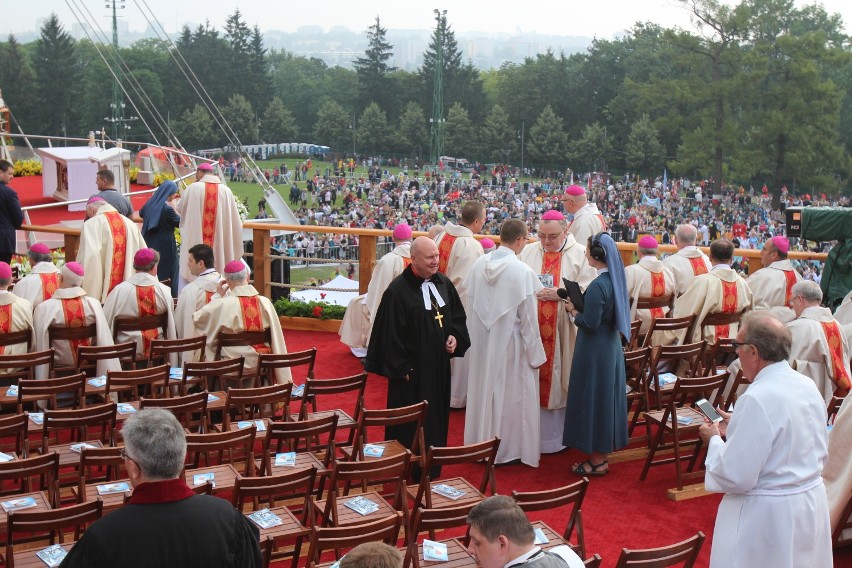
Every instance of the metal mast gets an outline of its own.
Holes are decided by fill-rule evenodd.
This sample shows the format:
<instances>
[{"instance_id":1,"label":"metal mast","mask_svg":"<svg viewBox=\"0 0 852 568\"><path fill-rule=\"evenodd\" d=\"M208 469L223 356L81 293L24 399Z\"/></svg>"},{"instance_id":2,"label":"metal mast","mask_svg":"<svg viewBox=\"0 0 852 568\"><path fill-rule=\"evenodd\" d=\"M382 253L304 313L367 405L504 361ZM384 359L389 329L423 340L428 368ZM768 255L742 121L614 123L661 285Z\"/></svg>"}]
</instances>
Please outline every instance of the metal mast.
<instances>
[{"instance_id":1,"label":"metal mast","mask_svg":"<svg viewBox=\"0 0 852 568\"><path fill-rule=\"evenodd\" d=\"M114 75L113 85L112 100L110 105L111 111L111 116L104 119L113 125L113 139L118 140L124 138L123 134L125 130L129 130L130 126L124 123L135 121L137 117L124 118L123 114L125 106L123 99L122 90L119 84L118 75ZM106 0L106 8L112 8L112 46L115 54L117 54L119 49L117 23L117 9L125 9L125 0Z\"/></svg>"},{"instance_id":2,"label":"metal mast","mask_svg":"<svg viewBox=\"0 0 852 568\"><path fill-rule=\"evenodd\" d=\"M430 120L431 126L431 145L430 160L432 164L437 164L439 159L443 152L443 125L445 121L444 117L443 86L443 47L446 30L446 10L441 11L434 9L437 23L435 39L435 62L433 86L433 101L432 116Z\"/></svg>"}]
</instances>

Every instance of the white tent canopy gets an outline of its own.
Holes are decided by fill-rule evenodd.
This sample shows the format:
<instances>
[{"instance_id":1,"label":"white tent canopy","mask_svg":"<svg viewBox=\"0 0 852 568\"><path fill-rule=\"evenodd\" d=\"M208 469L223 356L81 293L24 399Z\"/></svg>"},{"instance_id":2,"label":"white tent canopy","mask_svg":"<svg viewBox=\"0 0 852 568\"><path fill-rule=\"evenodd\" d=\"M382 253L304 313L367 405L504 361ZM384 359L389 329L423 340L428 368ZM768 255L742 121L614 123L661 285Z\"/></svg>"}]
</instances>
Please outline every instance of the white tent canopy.
<instances>
[{"instance_id":1,"label":"white tent canopy","mask_svg":"<svg viewBox=\"0 0 852 568\"><path fill-rule=\"evenodd\" d=\"M307 302L316 301L320 301L339 306L348 306L350 301L358 295L359 287L358 281L352 280L341 275L337 275L333 280L319 287L307 289L290 293L291 300ZM332 288L337 289L346 289L351 291L344 292L328 290ZM321 297L322 293L326 297Z\"/></svg>"}]
</instances>

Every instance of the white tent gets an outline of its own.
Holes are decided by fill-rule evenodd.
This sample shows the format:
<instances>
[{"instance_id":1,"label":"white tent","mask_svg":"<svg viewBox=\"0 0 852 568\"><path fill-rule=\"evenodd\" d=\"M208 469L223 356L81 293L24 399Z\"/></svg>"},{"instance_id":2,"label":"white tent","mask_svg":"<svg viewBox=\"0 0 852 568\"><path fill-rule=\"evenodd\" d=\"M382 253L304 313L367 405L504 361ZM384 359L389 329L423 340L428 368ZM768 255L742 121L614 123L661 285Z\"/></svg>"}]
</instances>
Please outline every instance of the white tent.
<instances>
[{"instance_id":1,"label":"white tent","mask_svg":"<svg viewBox=\"0 0 852 568\"><path fill-rule=\"evenodd\" d=\"M308 302L315 301L320 301L339 306L348 306L350 301L358 295L359 291L359 285L358 281L352 280L341 275L337 275L333 280L319 287L307 289L290 293L291 300ZM330 288L352 290L345 292L327 290ZM325 295L323 298L321 294Z\"/></svg>"}]
</instances>

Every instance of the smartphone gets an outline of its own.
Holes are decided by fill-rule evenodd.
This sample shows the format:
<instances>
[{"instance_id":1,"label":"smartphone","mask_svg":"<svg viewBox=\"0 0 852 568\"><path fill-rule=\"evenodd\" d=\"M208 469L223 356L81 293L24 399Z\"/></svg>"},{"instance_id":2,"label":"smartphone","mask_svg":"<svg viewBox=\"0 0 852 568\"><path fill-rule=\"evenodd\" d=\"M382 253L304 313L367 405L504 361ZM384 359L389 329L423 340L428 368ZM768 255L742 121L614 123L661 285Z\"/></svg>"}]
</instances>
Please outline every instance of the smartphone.
<instances>
[{"instance_id":1,"label":"smartphone","mask_svg":"<svg viewBox=\"0 0 852 568\"><path fill-rule=\"evenodd\" d=\"M723 421L723 417L717 412L709 402L709 401L705 399L701 399L696 402L696 409L698 410L714 423Z\"/></svg>"}]
</instances>

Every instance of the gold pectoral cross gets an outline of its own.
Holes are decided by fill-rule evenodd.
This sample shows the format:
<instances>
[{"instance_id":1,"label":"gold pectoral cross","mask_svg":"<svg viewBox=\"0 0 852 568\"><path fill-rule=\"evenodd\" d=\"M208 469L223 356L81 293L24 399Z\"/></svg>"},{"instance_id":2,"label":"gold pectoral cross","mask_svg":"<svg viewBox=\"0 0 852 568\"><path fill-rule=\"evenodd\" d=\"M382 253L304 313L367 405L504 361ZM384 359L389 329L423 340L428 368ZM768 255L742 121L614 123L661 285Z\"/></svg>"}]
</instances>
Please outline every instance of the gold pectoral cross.
<instances>
[{"instance_id":1,"label":"gold pectoral cross","mask_svg":"<svg viewBox=\"0 0 852 568\"><path fill-rule=\"evenodd\" d=\"M434 318L439 324L440 328L443 328L443 323L442 321L444 317L440 312L438 306L434 303L436 302L432 302L432 305L436 312L436 314Z\"/></svg>"}]
</instances>

